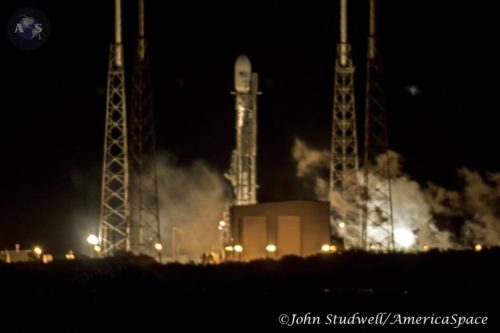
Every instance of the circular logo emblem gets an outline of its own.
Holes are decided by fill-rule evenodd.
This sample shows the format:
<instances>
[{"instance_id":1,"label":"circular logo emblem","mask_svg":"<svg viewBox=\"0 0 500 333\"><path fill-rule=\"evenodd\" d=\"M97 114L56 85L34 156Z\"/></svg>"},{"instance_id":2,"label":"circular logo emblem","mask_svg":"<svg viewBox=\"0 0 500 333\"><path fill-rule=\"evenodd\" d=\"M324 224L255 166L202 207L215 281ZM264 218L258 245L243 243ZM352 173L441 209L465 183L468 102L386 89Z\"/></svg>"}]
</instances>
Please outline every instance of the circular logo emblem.
<instances>
[{"instance_id":1,"label":"circular logo emblem","mask_svg":"<svg viewBox=\"0 0 500 333\"><path fill-rule=\"evenodd\" d=\"M47 17L40 11L34 8L21 8L11 15L7 28L7 32L13 44L21 49L32 50L39 48L47 41L50 31L49 23Z\"/></svg>"}]
</instances>

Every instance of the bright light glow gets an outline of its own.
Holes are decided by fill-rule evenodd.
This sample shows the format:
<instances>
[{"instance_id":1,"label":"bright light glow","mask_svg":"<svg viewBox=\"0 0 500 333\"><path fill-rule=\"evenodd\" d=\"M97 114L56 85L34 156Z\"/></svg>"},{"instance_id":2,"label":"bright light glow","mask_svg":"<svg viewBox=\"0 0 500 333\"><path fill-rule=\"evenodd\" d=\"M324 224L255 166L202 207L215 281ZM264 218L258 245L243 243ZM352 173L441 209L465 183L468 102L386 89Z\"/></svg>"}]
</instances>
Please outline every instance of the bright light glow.
<instances>
[{"instance_id":1,"label":"bright light glow","mask_svg":"<svg viewBox=\"0 0 500 333\"><path fill-rule=\"evenodd\" d=\"M339 225L340 228L345 228L346 225L345 222L340 222Z\"/></svg>"},{"instance_id":2,"label":"bright light glow","mask_svg":"<svg viewBox=\"0 0 500 333\"><path fill-rule=\"evenodd\" d=\"M329 252L330 250L330 245L328 244L323 244L321 247L321 251L325 252Z\"/></svg>"},{"instance_id":3,"label":"bright light glow","mask_svg":"<svg viewBox=\"0 0 500 333\"><path fill-rule=\"evenodd\" d=\"M483 248L481 244L476 244L474 248L476 252L478 252L482 251Z\"/></svg>"},{"instance_id":4,"label":"bright light glow","mask_svg":"<svg viewBox=\"0 0 500 333\"><path fill-rule=\"evenodd\" d=\"M45 264L47 264L53 261L53 256L50 254L43 254L42 258L42 262Z\"/></svg>"},{"instance_id":5,"label":"bright light glow","mask_svg":"<svg viewBox=\"0 0 500 333\"><path fill-rule=\"evenodd\" d=\"M334 253L337 252L337 247L335 245L331 245L330 248L330 252Z\"/></svg>"},{"instance_id":6,"label":"bright light glow","mask_svg":"<svg viewBox=\"0 0 500 333\"><path fill-rule=\"evenodd\" d=\"M234 250L233 246L229 245L224 247L225 251L229 252L233 252Z\"/></svg>"},{"instance_id":7,"label":"bright light glow","mask_svg":"<svg viewBox=\"0 0 500 333\"><path fill-rule=\"evenodd\" d=\"M99 241L99 240L97 236L93 234L90 234L87 238L87 242L91 245L95 246L98 245Z\"/></svg>"},{"instance_id":8,"label":"bright light glow","mask_svg":"<svg viewBox=\"0 0 500 333\"><path fill-rule=\"evenodd\" d=\"M221 227L225 227L226 226L226 222L222 220L219 222L219 226Z\"/></svg>"},{"instance_id":9,"label":"bright light glow","mask_svg":"<svg viewBox=\"0 0 500 333\"><path fill-rule=\"evenodd\" d=\"M36 245L33 249L33 251L36 255L40 256L42 253L43 252L41 248L37 246Z\"/></svg>"},{"instance_id":10,"label":"bright light glow","mask_svg":"<svg viewBox=\"0 0 500 333\"><path fill-rule=\"evenodd\" d=\"M94 245L93 249L94 249L95 252L100 252L101 250L101 249L98 245Z\"/></svg>"},{"instance_id":11,"label":"bright light glow","mask_svg":"<svg viewBox=\"0 0 500 333\"><path fill-rule=\"evenodd\" d=\"M276 252L277 248L274 244L270 244L266 246L266 251L269 252L273 253Z\"/></svg>"},{"instance_id":12,"label":"bright light glow","mask_svg":"<svg viewBox=\"0 0 500 333\"><path fill-rule=\"evenodd\" d=\"M426 244L424 244L422 248L422 249L424 252L428 252L429 250L429 246Z\"/></svg>"},{"instance_id":13,"label":"bright light glow","mask_svg":"<svg viewBox=\"0 0 500 333\"><path fill-rule=\"evenodd\" d=\"M65 258L68 260L74 260L75 258L74 252L70 250L71 251L69 251L65 254Z\"/></svg>"},{"instance_id":14,"label":"bright light glow","mask_svg":"<svg viewBox=\"0 0 500 333\"><path fill-rule=\"evenodd\" d=\"M242 252L243 251L243 247L240 245L235 245L234 247L234 251L238 252Z\"/></svg>"},{"instance_id":15,"label":"bright light glow","mask_svg":"<svg viewBox=\"0 0 500 333\"><path fill-rule=\"evenodd\" d=\"M154 244L154 246L155 250L160 251L162 251L163 247L161 243L158 242Z\"/></svg>"},{"instance_id":16,"label":"bright light glow","mask_svg":"<svg viewBox=\"0 0 500 333\"><path fill-rule=\"evenodd\" d=\"M411 247L415 242L415 236L412 231L406 228L399 228L394 231L394 235L395 241L398 245L402 247L407 248Z\"/></svg>"}]
</instances>

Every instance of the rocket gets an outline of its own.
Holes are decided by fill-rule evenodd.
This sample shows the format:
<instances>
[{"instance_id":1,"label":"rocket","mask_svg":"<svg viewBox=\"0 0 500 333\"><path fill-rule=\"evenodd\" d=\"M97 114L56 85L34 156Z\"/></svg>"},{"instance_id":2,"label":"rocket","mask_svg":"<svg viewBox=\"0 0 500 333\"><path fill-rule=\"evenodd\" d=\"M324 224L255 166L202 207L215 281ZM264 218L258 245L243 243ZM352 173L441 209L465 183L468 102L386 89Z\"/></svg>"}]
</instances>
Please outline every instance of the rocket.
<instances>
[{"instance_id":1,"label":"rocket","mask_svg":"<svg viewBox=\"0 0 500 333\"><path fill-rule=\"evenodd\" d=\"M256 191L257 189L256 176L257 143L257 104L258 86L258 73L252 73L252 67L249 58L245 55L240 55L235 62L234 73L234 78L236 122L236 147L233 152L230 171L227 176L230 180L233 186L234 192L234 205L248 205L257 203Z\"/></svg>"}]
</instances>

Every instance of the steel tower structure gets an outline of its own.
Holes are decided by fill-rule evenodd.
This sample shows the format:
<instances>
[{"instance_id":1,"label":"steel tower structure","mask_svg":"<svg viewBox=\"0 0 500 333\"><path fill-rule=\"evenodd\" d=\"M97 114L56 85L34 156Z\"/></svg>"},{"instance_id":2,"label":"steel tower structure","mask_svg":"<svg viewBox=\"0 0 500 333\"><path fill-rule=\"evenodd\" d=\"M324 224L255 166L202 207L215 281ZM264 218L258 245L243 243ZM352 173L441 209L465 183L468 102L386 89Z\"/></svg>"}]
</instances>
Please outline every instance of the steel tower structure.
<instances>
[{"instance_id":1,"label":"steel tower structure","mask_svg":"<svg viewBox=\"0 0 500 333\"><path fill-rule=\"evenodd\" d=\"M362 248L369 250L393 251L394 247L394 237L392 208L391 179L388 156L384 158L383 154L388 151L388 147L385 98L383 86L383 64L381 55L379 50L376 29L376 0L370 0L369 30L367 62L366 92L365 99L365 131L364 154L363 211Z\"/></svg>"},{"instance_id":2,"label":"steel tower structure","mask_svg":"<svg viewBox=\"0 0 500 333\"><path fill-rule=\"evenodd\" d=\"M122 39L121 16L121 0L115 0L115 31L114 42L111 46L107 82L107 93L103 168L102 179L101 204L99 238L101 253L105 256L115 255L119 252L130 250L129 226L129 199L128 195L129 179L126 104L124 62Z\"/></svg>"},{"instance_id":3,"label":"steel tower structure","mask_svg":"<svg viewBox=\"0 0 500 333\"><path fill-rule=\"evenodd\" d=\"M160 252L154 247L157 243L161 244L160 235L157 174L154 160L156 151L153 105L153 98L151 84L151 72L147 41L145 37L144 0L138 0L138 32L135 57L134 58L132 78L130 126L129 132L130 138L130 183L131 249L133 253L154 256Z\"/></svg>"},{"instance_id":4,"label":"steel tower structure","mask_svg":"<svg viewBox=\"0 0 500 333\"><path fill-rule=\"evenodd\" d=\"M333 113L332 140L329 193L332 230L344 239L345 248L361 247L361 228L360 185L358 179L358 170L359 166L356 125L355 99L354 88L354 76L355 68L352 63L351 46L347 37L347 0L340 0L340 41L337 45L337 50L335 67Z\"/></svg>"},{"instance_id":5,"label":"steel tower structure","mask_svg":"<svg viewBox=\"0 0 500 333\"><path fill-rule=\"evenodd\" d=\"M227 176L230 180L233 186L235 198L233 204L236 205L249 205L257 203L256 161L257 155L257 97L260 93L258 90L258 74L251 71L251 63L247 56L241 54L238 58L235 64L235 91L236 113L236 148L233 152L232 157L230 171Z\"/></svg>"}]
</instances>

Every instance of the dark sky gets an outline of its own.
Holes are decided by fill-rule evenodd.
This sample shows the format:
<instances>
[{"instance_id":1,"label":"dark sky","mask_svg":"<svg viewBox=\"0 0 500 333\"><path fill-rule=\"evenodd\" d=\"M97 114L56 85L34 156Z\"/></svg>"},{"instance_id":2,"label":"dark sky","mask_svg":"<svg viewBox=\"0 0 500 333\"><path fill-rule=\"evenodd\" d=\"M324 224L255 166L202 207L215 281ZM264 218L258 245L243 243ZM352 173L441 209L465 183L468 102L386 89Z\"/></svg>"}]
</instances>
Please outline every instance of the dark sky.
<instances>
[{"instance_id":1,"label":"dark sky","mask_svg":"<svg viewBox=\"0 0 500 333\"><path fill-rule=\"evenodd\" d=\"M175 153L181 166L200 158L222 173L227 168L234 141L234 102L231 95L234 60L241 53L247 53L260 77L258 171L261 201L310 198L311 194L296 177L291 152L294 138L299 137L317 148L327 149L330 141L333 69L338 31L338 0L326 1L292 0L230 1L185 0L181 1L146 1L147 33L151 46L159 149ZM101 171L107 61L113 26L113 0L95 0L69 6L58 1L9 1L2 1L0 15L4 27L13 12L22 7L35 7L44 12L51 23L51 37L42 48L32 51L17 50L4 33L1 41L0 74L1 150L0 247L12 247L16 241L28 246L38 242L57 254L69 249L84 236L83 224L99 224L81 218L93 219L97 214ZM405 158L405 170L420 182L432 181L450 187L457 186L456 169L465 166L485 172L500 170L500 152L496 147L500 139L498 60L500 53L495 3L487 0L474 2L474 7L458 1L399 1L381 0L380 31L385 62L390 145ZM358 97L363 94L368 0L350 1L349 26L354 53ZM135 1L125 1L126 62L130 64L135 25ZM416 84L423 92L414 97L404 88ZM363 99L358 98L358 118L362 119Z\"/></svg>"}]
</instances>

